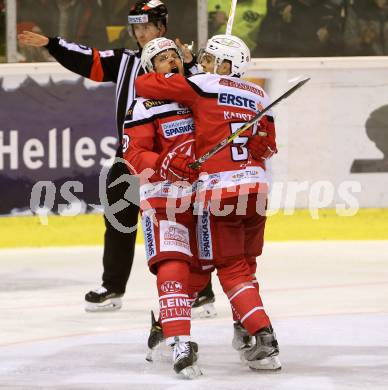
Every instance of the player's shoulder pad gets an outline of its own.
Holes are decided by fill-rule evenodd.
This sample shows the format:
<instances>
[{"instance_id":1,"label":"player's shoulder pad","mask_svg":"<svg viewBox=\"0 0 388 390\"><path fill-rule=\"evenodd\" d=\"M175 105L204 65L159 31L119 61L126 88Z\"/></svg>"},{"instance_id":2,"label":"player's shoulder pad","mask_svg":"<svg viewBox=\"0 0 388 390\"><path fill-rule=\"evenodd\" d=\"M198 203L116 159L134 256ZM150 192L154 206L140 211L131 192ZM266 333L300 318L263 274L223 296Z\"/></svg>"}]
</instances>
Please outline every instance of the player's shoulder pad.
<instances>
[{"instance_id":1,"label":"player's shoulder pad","mask_svg":"<svg viewBox=\"0 0 388 390\"><path fill-rule=\"evenodd\" d=\"M139 97L135 99L134 99L131 105L128 110L127 110L125 119L124 124L125 127L130 127L135 126L140 122L146 122L151 120L152 115L148 113L145 109L143 104L146 99L142 98L143 97Z\"/></svg>"},{"instance_id":2,"label":"player's shoulder pad","mask_svg":"<svg viewBox=\"0 0 388 390\"><path fill-rule=\"evenodd\" d=\"M145 109L147 110L151 110L154 108L163 106L167 105L171 103L171 101L167 100L148 99L144 99L144 100L142 103ZM155 110L158 111L160 110ZM153 111L155 111L154 109Z\"/></svg>"},{"instance_id":3,"label":"player's shoulder pad","mask_svg":"<svg viewBox=\"0 0 388 390\"><path fill-rule=\"evenodd\" d=\"M205 76L209 73L201 72L199 73L193 74L187 77L190 80L196 80L196 79L200 80L204 77L202 76Z\"/></svg>"},{"instance_id":4,"label":"player's shoulder pad","mask_svg":"<svg viewBox=\"0 0 388 390\"><path fill-rule=\"evenodd\" d=\"M135 122L150 119L153 117L152 106L150 102L153 102L153 100L146 99L142 97L137 97L134 101L132 113L132 121ZM156 103L155 106L157 106Z\"/></svg>"},{"instance_id":5,"label":"player's shoulder pad","mask_svg":"<svg viewBox=\"0 0 388 390\"><path fill-rule=\"evenodd\" d=\"M203 96L213 98L218 92L218 82L219 76L214 74L206 73L198 73L187 78L188 82L196 92Z\"/></svg>"},{"instance_id":6,"label":"player's shoulder pad","mask_svg":"<svg viewBox=\"0 0 388 390\"><path fill-rule=\"evenodd\" d=\"M250 81L244 80L240 78L227 76L219 76L219 85L222 87L232 88L233 89L247 92L259 96L263 98L266 94L263 88L259 85Z\"/></svg>"},{"instance_id":7,"label":"player's shoulder pad","mask_svg":"<svg viewBox=\"0 0 388 390\"><path fill-rule=\"evenodd\" d=\"M182 109L178 103L166 100L162 100L146 99L142 97L137 97L133 102L128 110L126 114L125 122L125 126L129 127L134 126L138 124L144 123L152 121L160 116L164 116L170 112L175 112Z\"/></svg>"},{"instance_id":8,"label":"player's shoulder pad","mask_svg":"<svg viewBox=\"0 0 388 390\"><path fill-rule=\"evenodd\" d=\"M179 104L179 103L168 100L144 99L144 97L141 103L142 107L142 114L144 118L156 118L161 116L165 116L176 111L182 111L182 108L186 108Z\"/></svg>"}]
</instances>

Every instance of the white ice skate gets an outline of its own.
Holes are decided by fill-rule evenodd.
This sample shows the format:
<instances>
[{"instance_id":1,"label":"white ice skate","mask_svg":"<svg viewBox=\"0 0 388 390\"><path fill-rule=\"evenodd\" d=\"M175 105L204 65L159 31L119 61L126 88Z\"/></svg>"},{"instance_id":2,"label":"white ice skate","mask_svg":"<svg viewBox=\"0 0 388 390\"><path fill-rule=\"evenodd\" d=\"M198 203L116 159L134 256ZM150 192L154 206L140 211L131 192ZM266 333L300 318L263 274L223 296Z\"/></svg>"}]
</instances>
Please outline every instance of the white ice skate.
<instances>
[{"instance_id":1,"label":"white ice skate","mask_svg":"<svg viewBox=\"0 0 388 390\"><path fill-rule=\"evenodd\" d=\"M119 310L122 306L122 302L121 297L125 294L116 293L108 290L102 286L94 290L88 292L85 296L85 311L90 312L98 312L115 311Z\"/></svg>"},{"instance_id":2,"label":"white ice skate","mask_svg":"<svg viewBox=\"0 0 388 390\"><path fill-rule=\"evenodd\" d=\"M278 357L279 351L278 344L275 333L273 331L272 327L267 327L269 328L264 328L255 334L256 344L250 348L244 351L242 356L245 360L245 362L251 370L264 371L268 370L270 371L281 370L281 365L280 361Z\"/></svg>"},{"instance_id":3,"label":"white ice skate","mask_svg":"<svg viewBox=\"0 0 388 390\"><path fill-rule=\"evenodd\" d=\"M202 375L202 373L200 369L196 363L198 358L197 354L194 349L193 343L189 341L189 337L174 337L174 343L172 344L173 352L173 358L174 368L175 372L179 374L182 378L187 379L194 379Z\"/></svg>"}]
</instances>

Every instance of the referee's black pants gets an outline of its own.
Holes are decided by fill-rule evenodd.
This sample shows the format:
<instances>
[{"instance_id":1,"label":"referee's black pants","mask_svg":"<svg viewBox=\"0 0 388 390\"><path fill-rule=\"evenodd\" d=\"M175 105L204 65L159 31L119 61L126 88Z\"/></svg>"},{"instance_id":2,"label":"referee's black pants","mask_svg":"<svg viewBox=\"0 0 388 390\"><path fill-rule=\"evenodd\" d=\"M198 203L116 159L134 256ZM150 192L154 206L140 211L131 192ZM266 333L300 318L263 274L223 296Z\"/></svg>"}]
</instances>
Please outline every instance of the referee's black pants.
<instances>
[{"instance_id":1,"label":"referee's black pants","mask_svg":"<svg viewBox=\"0 0 388 390\"><path fill-rule=\"evenodd\" d=\"M103 267L104 269L102 279L104 287L117 293L124 293L133 263L137 230L133 229L131 233L124 233L112 225L109 214L105 209L104 219L106 228L104 238ZM113 215L119 224L127 228L135 227L138 221L139 205L139 188L136 180L131 180L130 183L124 181L109 188L110 184L124 175L130 175L129 171L125 163L115 161L109 171L106 183L106 191L107 199L110 205L114 204L122 199L125 200L125 194L129 186L135 186L131 190L131 196L137 195L137 199L133 202L127 200L128 206L122 210ZM117 152L116 157L122 158L121 146Z\"/></svg>"}]
</instances>

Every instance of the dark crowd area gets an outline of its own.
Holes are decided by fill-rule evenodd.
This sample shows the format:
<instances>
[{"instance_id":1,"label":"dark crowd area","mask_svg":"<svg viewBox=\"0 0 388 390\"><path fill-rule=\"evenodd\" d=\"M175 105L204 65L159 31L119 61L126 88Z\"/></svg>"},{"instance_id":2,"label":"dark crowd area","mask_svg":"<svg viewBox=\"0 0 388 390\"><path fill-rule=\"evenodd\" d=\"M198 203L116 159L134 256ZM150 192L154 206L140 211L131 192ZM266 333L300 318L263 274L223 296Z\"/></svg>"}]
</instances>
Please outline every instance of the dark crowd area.
<instances>
[{"instance_id":1,"label":"dark crowd area","mask_svg":"<svg viewBox=\"0 0 388 390\"><path fill-rule=\"evenodd\" d=\"M326 56L359 56L388 55L388 0L239 0L233 29L233 33L246 41L252 52L252 57L303 57ZM137 47L129 37L126 25L129 8L133 1L123 0L17 0L17 31L30 30L49 36L63 36L66 40L104 49L125 47L133 49ZM179 37L185 42L190 43L197 39L197 0L165 0L169 13L168 37L173 38ZM208 0L208 20L209 36L225 32L231 0ZM47 61L51 60L45 50L22 47L18 47L18 62ZM5 0L0 0L0 56L5 62Z\"/></svg>"},{"instance_id":2,"label":"dark crowd area","mask_svg":"<svg viewBox=\"0 0 388 390\"><path fill-rule=\"evenodd\" d=\"M299 57L330 56L355 56L388 55L388 0L239 0L236 18L234 33L249 43L253 57ZM225 26L229 13L230 1L214 0L209 0L209 34L225 31Z\"/></svg>"}]
</instances>

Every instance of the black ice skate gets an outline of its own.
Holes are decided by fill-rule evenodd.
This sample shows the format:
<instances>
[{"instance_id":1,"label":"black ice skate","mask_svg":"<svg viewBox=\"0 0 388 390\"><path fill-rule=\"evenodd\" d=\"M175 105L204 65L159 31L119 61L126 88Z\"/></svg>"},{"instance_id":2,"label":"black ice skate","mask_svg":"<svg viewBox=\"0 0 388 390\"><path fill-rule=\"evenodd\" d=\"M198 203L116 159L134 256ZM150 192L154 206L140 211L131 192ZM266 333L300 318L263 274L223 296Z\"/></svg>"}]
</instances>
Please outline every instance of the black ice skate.
<instances>
[{"instance_id":1,"label":"black ice skate","mask_svg":"<svg viewBox=\"0 0 388 390\"><path fill-rule=\"evenodd\" d=\"M164 337L161 325L160 324L155 318L153 311L151 311L151 326L150 333L148 339L148 346L149 350L147 354L146 359L147 361L152 362L154 359L153 355L155 351L160 345L163 341Z\"/></svg>"},{"instance_id":2,"label":"black ice skate","mask_svg":"<svg viewBox=\"0 0 388 390\"><path fill-rule=\"evenodd\" d=\"M193 379L202 375L200 368L196 364L198 357L196 351L198 348L197 344L190 341L182 341L182 338L178 337L174 337L174 344L172 344L173 351L173 355L174 371L186 379Z\"/></svg>"},{"instance_id":3,"label":"black ice skate","mask_svg":"<svg viewBox=\"0 0 388 390\"><path fill-rule=\"evenodd\" d=\"M276 339L276 336L271 326L262 329L255 334L256 344L249 349L244 352L243 356L248 366L253 370L281 370L281 365L280 361L278 357L279 352L278 343Z\"/></svg>"},{"instance_id":4,"label":"black ice skate","mask_svg":"<svg viewBox=\"0 0 388 390\"><path fill-rule=\"evenodd\" d=\"M106 289L106 288L102 286L94 290L88 292L85 296L85 310L88 312L93 312L114 311L118 310L122 307L122 303L121 298L124 294L117 293Z\"/></svg>"},{"instance_id":5,"label":"black ice skate","mask_svg":"<svg viewBox=\"0 0 388 390\"><path fill-rule=\"evenodd\" d=\"M241 324L239 321L233 323L234 329L234 333L232 343L232 347L237 351L243 351L248 349L252 347L252 337L245 329Z\"/></svg>"},{"instance_id":6,"label":"black ice skate","mask_svg":"<svg viewBox=\"0 0 388 390\"><path fill-rule=\"evenodd\" d=\"M216 316L217 314L214 304L215 300L215 297L210 284L202 291L198 295L192 306L192 319L199 318L211 318Z\"/></svg>"},{"instance_id":7,"label":"black ice skate","mask_svg":"<svg viewBox=\"0 0 388 390\"><path fill-rule=\"evenodd\" d=\"M155 320L155 316L153 311L151 309L151 327L149 336L147 344L149 349L145 359L149 362L152 362L156 360L167 361L171 361L171 349L168 348L163 341L165 340L160 322ZM198 353L198 344L195 342L190 341L190 342L195 353Z\"/></svg>"}]
</instances>

